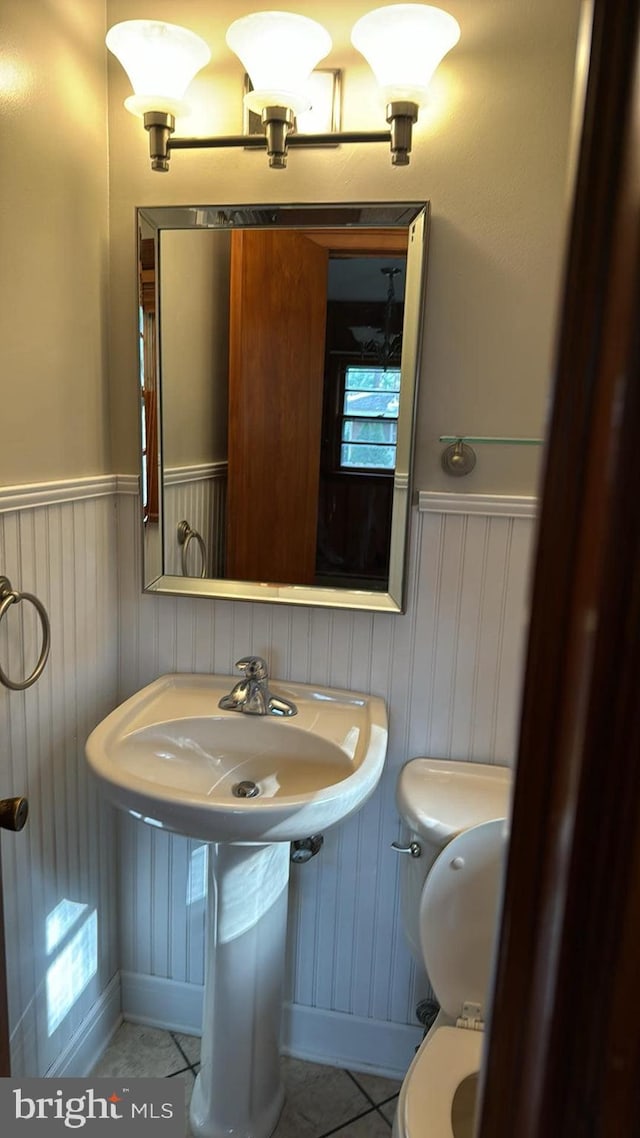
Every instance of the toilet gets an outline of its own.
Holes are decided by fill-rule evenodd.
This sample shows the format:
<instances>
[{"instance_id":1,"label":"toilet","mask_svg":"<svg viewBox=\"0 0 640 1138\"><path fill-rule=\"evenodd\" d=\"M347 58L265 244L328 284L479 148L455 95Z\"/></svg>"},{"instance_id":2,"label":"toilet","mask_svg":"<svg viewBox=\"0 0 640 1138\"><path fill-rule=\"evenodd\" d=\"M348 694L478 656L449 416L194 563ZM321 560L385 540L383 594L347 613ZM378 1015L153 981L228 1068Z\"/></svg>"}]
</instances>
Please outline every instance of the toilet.
<instances>
[{"instance_id":1,"label":"toilet","mask_svg":"<svg viewBox=\"0 0 640 1138\"><path fill-rule=\"evenodd\" d=\"M427 972L440 1006L438 1015L415 1056L402 1085L393 1126L393 1138L472 1138L475 1091L481 1060L486 999L489 986L508 831L511 773L506 767L416 757L403 766L397 782L396 802L408 832L407 843L393 843L403 858L401 881L403 924L412 951Z\"/></svg>"}]
</instances>

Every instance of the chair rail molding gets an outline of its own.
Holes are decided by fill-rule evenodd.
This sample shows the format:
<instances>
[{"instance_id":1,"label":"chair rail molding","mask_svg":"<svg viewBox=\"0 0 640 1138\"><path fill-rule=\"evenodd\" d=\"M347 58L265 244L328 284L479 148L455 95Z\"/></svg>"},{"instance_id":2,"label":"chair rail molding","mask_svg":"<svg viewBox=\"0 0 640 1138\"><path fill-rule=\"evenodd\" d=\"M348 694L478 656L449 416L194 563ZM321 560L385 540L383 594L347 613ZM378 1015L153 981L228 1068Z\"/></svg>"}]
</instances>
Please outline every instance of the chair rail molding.
<instances>
[{"instance_id":1,"label":"chair rail molding","mask_svg":"<svg viewBox=\"0 0 640 1138\"><path fill-rule=\"evenodd\" d=\"M418 510L422 513L427 512L490 516L502 516L535 518L537 514L537 500L536 496L496 495L450 492L446 493L420 490L418 494Z\"/></svg>"}]
</instances>

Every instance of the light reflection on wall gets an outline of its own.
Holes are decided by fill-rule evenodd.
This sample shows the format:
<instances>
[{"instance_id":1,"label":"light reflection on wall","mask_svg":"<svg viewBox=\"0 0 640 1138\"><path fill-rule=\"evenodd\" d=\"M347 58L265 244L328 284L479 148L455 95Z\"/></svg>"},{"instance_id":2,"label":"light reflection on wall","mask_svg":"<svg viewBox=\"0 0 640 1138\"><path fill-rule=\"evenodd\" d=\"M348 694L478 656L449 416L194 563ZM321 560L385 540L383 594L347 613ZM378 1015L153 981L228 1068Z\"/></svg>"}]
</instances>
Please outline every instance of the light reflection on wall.
<instances>
[{"instance_id":1,"label":"light reflection on wall","mask_svg":"<svg viewBox=\"0 0 640 1138\"><path fill-rule=\"evenodd\" d=\"M46 947L48 956L56 953L47 970L46 979L48 1036L51 1036L64 1019L97 972L98 962L97 912L84 903L63 899L49 914L46 920Z\"/></svg>"},{"instance_id":2,"label":"light reflection on wall","mask_svg":"<svg viewBox=\"0 0 640 1138\"><path fill-rule=\"evenodd\" d=\"M187 904L192 905L204 900L207 894L208 854L208 844L199 846L192 852L190 860L187 887Z\"/></svg>"},{"instance_id":3,"label":"light reflection on wall","mask_svg":"<svg viewBox=\"0 0 640 1138\"><path fill-rule=\"evenodd\" d=\"M0 51L0 99L3 105L3 115L9 111L18 109L27 102L29 95L33 90L34 82L32 73L30 68L22 58L5 45Z\"/></svg>"}]
</instances>

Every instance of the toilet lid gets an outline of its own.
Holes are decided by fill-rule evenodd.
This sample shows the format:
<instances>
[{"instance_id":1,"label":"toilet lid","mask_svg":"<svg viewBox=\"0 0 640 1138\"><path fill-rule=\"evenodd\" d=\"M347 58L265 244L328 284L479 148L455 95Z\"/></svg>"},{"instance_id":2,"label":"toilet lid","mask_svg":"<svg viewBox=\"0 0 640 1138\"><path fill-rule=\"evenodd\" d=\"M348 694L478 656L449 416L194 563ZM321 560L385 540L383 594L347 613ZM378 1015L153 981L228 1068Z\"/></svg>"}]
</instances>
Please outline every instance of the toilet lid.
<instances>
[{"instance_id":1,"label":"toilet lid","mask_svg":"<svg viewBox=\"0 0 640 1138\"><path fill-rule=\"evenodd\" d=\"M452 1108L455 1094L464 1079L480 1070L484 1032L442 1026L425 1039L412 1063L405 1081L398 1108L400 1115L399 1130L403 1138L419 1138L428 1134L430 1138L453 1138Z\"/></svg>"},{"instance_id":2,"label":"toilet lid","mask_svg":"<svg viewBox=\"0 0 640 1138\"><path fill-rule=\"evenodd\" d=\"M504 818L481 824L462 833L449 842L433 864L422 893L420 909L420 939L429 978L443 1011L454 1020L461 1015L463 1003L478 1004L483 1019L497 925L508 824Z\"/></svg>"}]
</instances>

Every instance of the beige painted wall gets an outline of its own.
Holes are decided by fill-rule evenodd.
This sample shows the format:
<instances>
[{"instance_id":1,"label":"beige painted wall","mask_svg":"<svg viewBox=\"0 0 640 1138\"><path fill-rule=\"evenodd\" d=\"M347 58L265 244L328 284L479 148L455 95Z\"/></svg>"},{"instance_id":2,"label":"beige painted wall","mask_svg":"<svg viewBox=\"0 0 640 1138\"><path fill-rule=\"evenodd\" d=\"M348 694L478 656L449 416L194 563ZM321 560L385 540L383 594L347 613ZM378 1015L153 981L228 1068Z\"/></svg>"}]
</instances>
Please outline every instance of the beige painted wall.
<instances>
[{"instance_id":1,"label":"beige painted wall","mask_svg":"<svg viewBox=\"0 0 640 1138\"><path fill-rule=\"evenodd\" d=\"M433 218L417 448L417 485L450 489L455 485L440 472L438 435L455 432L536 435L544 430L555 304L564 230L566 156L577 2L528 4L525 0L456 0L448 5L462 25L462 40L444 65L432 112L421 115L410 168L392 170L384 147L344 147L330 153L292 153L288 171L269 171L262 155L239 151L175 154L169 176L149 171L144 132L121 105L128 84L116 61L109 60L112 212L111 463L106 378L107 203L105 149L104 6L100 0L3 0L1 33L0 124L5 161L0 199L0 337L5 398L0 423L0 483L7 485L137 468L135 273L134 205L215 201L431 199ZM156 0L155 14L190 25L213 45L215 59L193 86L194 117L180 127L184 132L223 133L241 130L241 66L222 43L227 24L254 5L203 6L194 0ZM376 83L348 45L349 27L369 5L302 2L295 7L322 20L331 29L335 47L326 64L346 67L344 127L375 127ZM464 490L532 491L536 484L535 452L485 447ZM107 0L107 23L148 14L142 0Z\"/></svg>"},{"instance_id":2,"label":"beige painted wall","mask_svg":"<svg viewBox=\"0 0 640 1138\"><path fill-rule=\"evenodd\" d=\"M539 0L451 0L445 5L460 21L463 36L436 79L432 108L420 116L410 168L392 169L385 146L343 147L331 152L292 152L286 172L269 170L263 154L234 151L175 152L169 175L150 172L143 128L121 105L130 87L118 63L109 59L111 181L113 442L115 468L127 473L136 469L134 207L139 204L431 199L433 217L420 396L416 475L419 488L516 493L536 492L538 453L531 448L482 448L474 475L458 483L440 472L438 435L456 433L537 436L545 430L554 321L566 215L566 165L579 0ZM191 87L192 116L178 125L180 134L240 132L242 67L224 44L224 33L231 20L254 9L252 2L204 5L194 0L155 0L155 16L184 24L203 36L212 47L213 61ZM323 22L333 36L334 48L325 65L345 67L344 129L381 128L376 85L366 65L348 44L352 22L372 5L355 0L349 3L302 1L292 7ZM149 14L143 0L108 0L108 24Z\"/></svg>"},{"instance_id":3,"label":"beige painted wall","mask_svg":"<svg viewBox=\"0 0 640 1138\"><path fill-rule=\"evenodd\" d=\"M100 0L3 0L0 15L0 143L3 155L0 194L0 350L3 402L0 414L0 484L11 485L103 473L110 469L106 355L108 200L106 136L106 74L102 43L105 23L105 4Z\"/></svg>"}]
</instances>

